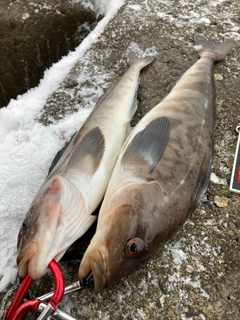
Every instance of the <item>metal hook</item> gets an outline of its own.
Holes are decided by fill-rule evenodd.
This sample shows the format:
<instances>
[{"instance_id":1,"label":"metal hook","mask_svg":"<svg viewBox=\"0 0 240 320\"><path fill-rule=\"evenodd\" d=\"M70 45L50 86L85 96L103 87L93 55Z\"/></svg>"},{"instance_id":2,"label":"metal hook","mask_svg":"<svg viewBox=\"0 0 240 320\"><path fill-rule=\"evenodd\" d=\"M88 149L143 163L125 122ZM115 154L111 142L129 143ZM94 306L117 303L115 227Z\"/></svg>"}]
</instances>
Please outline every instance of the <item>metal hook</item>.
<instances>
[{"instance_id":1,"label":"metal hook","mask_svg":"<svg viewBox=\"0 0 240 320\"><path fill-rule=\"evenodd\" d=\"M58 320L77 320L77 319L72 317L72 316L67 313L63 311L58 308L54 311L54 312L52 316L51 315L51 319ZM42 313L43 311L47 306L47 304L43 302L41 302L38 308L38 312Z\"/></svg>"},{"instance_id":2,"label":"metal hook","mask_svg":"<svg viewBox=\"0 0 240 320\"><path fill-rule=\"evenodd\" d=\"M64 295L66 295L82 289L89 287L93 282L93 275L91 272L86 278L82 279L80 279L65 287L64 291ZM49 301L53 295L54 293L54 291L51 292L36 298L39 300L44 301Z\"/></svg>"}]
</instances>

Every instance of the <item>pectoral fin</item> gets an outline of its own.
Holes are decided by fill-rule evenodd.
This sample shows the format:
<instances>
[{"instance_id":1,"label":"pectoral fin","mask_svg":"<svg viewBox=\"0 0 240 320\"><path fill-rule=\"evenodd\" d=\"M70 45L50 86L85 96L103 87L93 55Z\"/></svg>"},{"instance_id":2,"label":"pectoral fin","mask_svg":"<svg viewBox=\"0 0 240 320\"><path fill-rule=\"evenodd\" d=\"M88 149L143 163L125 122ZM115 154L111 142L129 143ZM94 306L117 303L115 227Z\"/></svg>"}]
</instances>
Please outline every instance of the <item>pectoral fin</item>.
<instances>
[{"instance_id":1,"label":"pectoral fin","mask_svg":"<svg viewBox=\"0 0 240 320\"><path fill-rule=\"evenodd\" d=\"M81 140L76 147L68 162L67 170L74 167L79 170L92 176L97 169L100 163L104 153L105 147L105 140L103 135L99 127L95 127L86 134Z\"/></svg>"},{"instance_id":2,"label":"pectoral fin","mask_svg":"<svg viewBox=\"0 0 240 320\"><path fill-rule=\"evenodd\" d=\"M155 166L162 156L166 147L168 141L170 129L170 124L169 120L165 117L161 117L154 120L147 125L145 129L136 134L136 135L130 143L125 152L122 158L122 164L126 165L130 163L134 164L137 166L143 163L148 166L149 173L153 170Z\"/></svg>"}]
</instances>

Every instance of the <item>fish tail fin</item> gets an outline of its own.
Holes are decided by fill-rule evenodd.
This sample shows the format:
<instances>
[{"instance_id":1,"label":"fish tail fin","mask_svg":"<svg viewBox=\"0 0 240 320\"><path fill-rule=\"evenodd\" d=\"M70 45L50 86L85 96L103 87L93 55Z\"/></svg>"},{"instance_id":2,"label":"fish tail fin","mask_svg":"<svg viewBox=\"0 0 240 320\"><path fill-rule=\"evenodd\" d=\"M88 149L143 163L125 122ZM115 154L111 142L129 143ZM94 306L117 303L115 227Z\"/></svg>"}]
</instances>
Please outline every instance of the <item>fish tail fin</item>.
<instances>
[{"instance_id":1,"label":"fish tail fin","mask_svg":"<svg viewBox=\"0 0 240 320\"><path fill-rule=\"evenodd\" d=\"M215 61L219 61L223 60L230 51L232 48L234 44L234 40L233 39L229 39L217 45L210 43L207 38L202 35L196 35L195 37L195 41L198 51L200 57L202 57L204 53L208 52L209 53L213 54L215 57Z\"/></svg>"},{"instance_id":2,"label":"fish tail fin","mask_svg":"<svg viewBox=\"0 0 240 320\"><path fill-rule=\"evenodd\" d=\"M145 57L139 58L135 52L134 51L130 51L128 55L128 62L130 66L134 64L139 64L141 68L143 68L149 64L155 59L156 55L150 55Z\"/></svg>"}]
</instances>

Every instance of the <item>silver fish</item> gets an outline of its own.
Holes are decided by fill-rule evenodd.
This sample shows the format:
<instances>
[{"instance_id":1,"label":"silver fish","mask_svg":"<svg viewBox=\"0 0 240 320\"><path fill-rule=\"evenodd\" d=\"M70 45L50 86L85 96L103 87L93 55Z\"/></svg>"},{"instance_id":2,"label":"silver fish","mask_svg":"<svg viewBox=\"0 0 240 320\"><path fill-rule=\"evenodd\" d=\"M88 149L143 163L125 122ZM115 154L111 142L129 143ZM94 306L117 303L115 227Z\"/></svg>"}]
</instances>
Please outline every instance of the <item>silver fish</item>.
<instances>
[{"instance_id":1,"label":"silver fish","mask_svg":"<svg viewBox=\"0 0 240 320\"><path fill-rule=\"evenodd\" d=\"M79 277L84 278L91 270L94 277L95 290L99 291L105 286L110 286L122 277L137 269L141 263L146 262L182 226L191 212L193 212L207 187L210 173L215 115L213 75L213 62L222 60L232 48L234 42L230 40L216 46L209 43L205 37L198 35L196 39L196 44L201 47L199 54L201 58L185 73L165 99L146 114L133 130L121 149L119 156L111 177L100 211L97 229L83 258L78 273Z\"/></svg>"},{"instance_id":2,"label":"silver fish","mask_svg":"<svg viewBox=\"0 0 240 320\"><path fill-rule=\"evenodd\" d=\"M127 126L136 109L135 98L138 86L140 70L152 61L154 57L136 58L131 53L130 67L114 87L104 95L79 131L73 138L35 197L26 216L19 233L18 240L18 255L17 260L19 277L23 277L28 273L34 280L42 277L47 271L47 266L52 259L59 261L65 252L74 241L82 236L95 220L96 216L92 214L102 200L105 191L114 166L117 159L117 155L126 137Z\"/></svg>"}]
</instances>

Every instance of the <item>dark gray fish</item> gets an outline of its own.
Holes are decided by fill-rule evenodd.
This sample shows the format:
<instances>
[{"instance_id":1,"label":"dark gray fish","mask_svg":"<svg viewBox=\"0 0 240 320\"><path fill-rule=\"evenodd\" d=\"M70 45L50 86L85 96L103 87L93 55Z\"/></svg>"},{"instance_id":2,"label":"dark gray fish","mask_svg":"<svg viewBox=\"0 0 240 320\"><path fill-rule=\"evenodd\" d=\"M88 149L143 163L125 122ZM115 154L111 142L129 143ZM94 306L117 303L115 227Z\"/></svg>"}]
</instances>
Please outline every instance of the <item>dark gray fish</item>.
<instances>
[{"instance_id":1,"label":"dark gray fish","mask_svg":"<svg viewBox=\"0 0 240 320\"><path fill-rule=\"evenodd\" d=\"M223 60L235 43L230 39L216 46L209 43L205 37L198 35L195 42L199 47L200 59L185 73L165 99L148 112L133 130L123 146L113 172L100 210L97 230L84 256L79 269L79 277L84 278L91 270L94 276L95 290L99 291L105 286L111 285L122 277L137 269L141 263L146 261L179 230L189 216L194 210L208 184L212 154L213 136L216 109L215 108L213 76L213 62Z\"/></svg>"}]
</instances>

